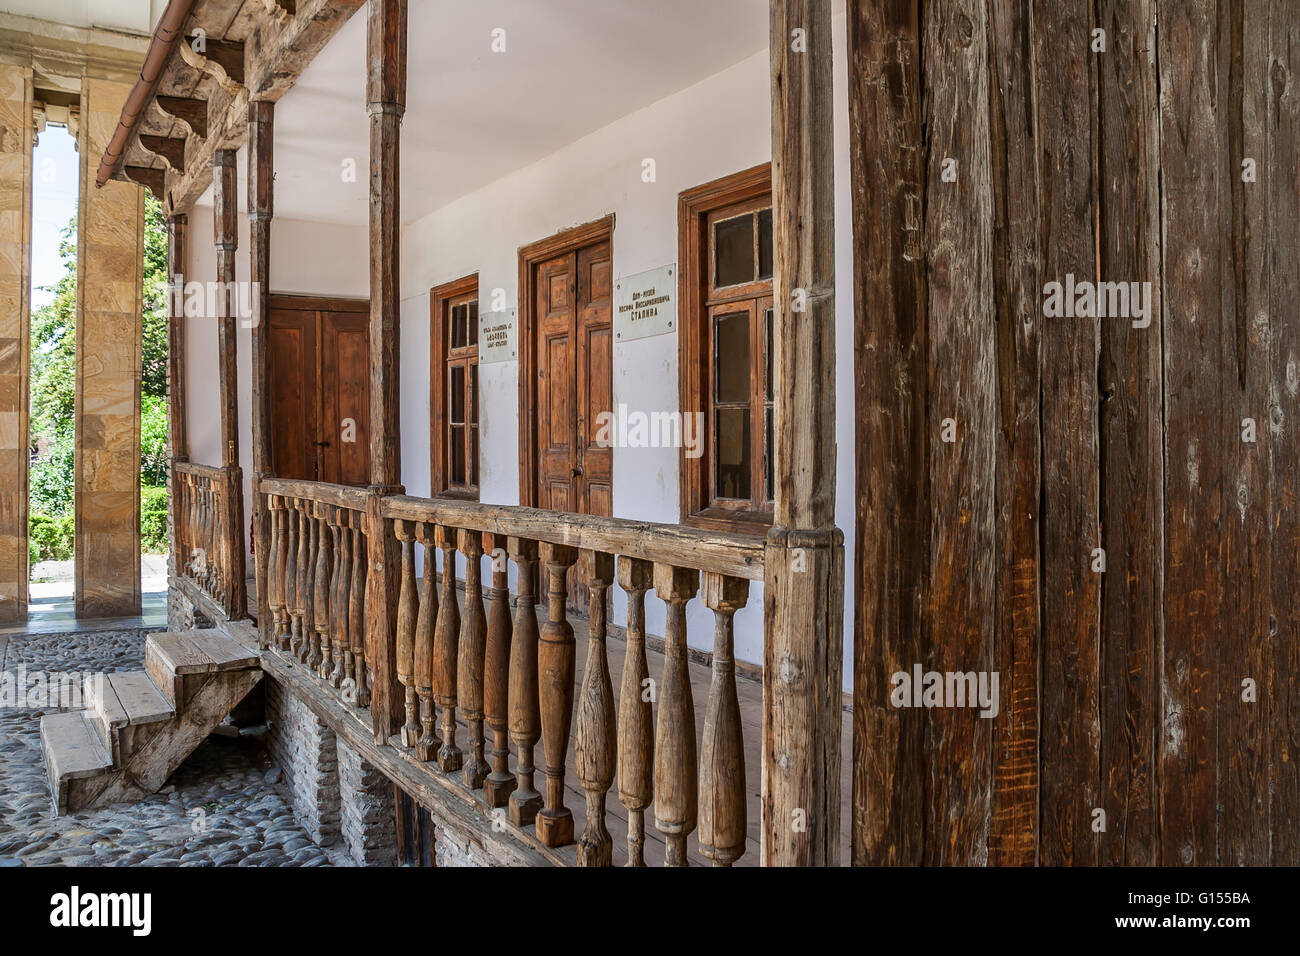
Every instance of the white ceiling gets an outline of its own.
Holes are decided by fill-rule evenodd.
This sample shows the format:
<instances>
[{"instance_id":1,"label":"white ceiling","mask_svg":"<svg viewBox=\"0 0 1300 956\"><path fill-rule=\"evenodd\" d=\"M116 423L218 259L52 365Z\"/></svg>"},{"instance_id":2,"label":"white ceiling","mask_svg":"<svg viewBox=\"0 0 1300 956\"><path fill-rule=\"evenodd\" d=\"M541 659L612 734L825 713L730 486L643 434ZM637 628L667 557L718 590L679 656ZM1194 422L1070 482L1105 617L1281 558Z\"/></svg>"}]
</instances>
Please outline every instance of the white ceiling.
<instances>
[{"instance_id":1,"label":"white ceiling","mask_svg":"<svg viewBox=\"0 0 1300 956\"><path fill-rule=\"evenodd\" d=\"M528 165L620 117L685 88L766 48L769 0L411 0L408 27L408 104L402 132L402 218L406 224L515 170ZM358 224L367 222L369 130L365 92L366 11L362 9L346 23L280 102L276 112L276 215L304 220ZM505 29L506 53L492 53L492 30ZM356 182L343 181L344 160L356 163Z\"/></svg>"}]
</instances>

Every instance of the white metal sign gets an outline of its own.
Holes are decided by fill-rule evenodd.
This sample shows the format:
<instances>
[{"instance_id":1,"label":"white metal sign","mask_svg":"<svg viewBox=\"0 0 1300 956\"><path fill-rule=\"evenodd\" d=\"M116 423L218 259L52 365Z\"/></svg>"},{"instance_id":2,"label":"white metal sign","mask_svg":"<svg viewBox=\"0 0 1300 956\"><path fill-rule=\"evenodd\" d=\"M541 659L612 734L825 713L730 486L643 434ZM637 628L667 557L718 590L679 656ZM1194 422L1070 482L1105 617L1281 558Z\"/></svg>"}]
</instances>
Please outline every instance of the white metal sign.
<instances>
[{"instance_id":1,"label":"white metal sign","mask_svg":"<svg viewBox=\"0 0 1300 956\"><path fill-rule=\"evenodd\" d=\"M513 360L517 359L516 336L516 308L497 312L485 312L480 315L479 328L478 358L479 364L489 364Z\"/></svg>"},{"instance_id":2,"label":"white metal sign","mask_svg":"<svg viewBox=\"0 0 1300 956\"><path fill-rule=\"evenodd\" d=\"M677 318L676 301L677 280L675 264L665 266L618 279L615 286L614 328L616 340L621 342L669 333L675 331Z\"/></svg>"}]
</instances>

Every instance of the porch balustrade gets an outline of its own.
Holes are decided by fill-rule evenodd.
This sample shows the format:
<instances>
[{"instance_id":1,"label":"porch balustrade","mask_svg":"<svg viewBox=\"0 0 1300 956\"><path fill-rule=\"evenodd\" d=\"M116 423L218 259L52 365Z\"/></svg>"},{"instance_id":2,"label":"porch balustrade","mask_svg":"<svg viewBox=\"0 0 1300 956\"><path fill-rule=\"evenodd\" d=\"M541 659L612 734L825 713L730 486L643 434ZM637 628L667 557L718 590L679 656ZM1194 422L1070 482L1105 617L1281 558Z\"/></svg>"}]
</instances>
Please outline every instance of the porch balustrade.
<instances>
[{"instance_id":1,"label":"porch balustrade","mask_svg":"<svg viewBox=\"0 0 1300 956\"><path fill-rule=\"evenodd\" d=\"M237 471L185 462L173 462L174 523L176 574L190 582L200 592L210 598L227 618L243 617L243 581L238 580L237 565L232 559L232 543L240 537L229 533L231 504L234 497L242 494L242 482Z\"/></svg>"},{"instance_id":2,"label":"porch balustrade","mask_svg":"<svg viewBox=\"0 0 1300 956\"><path fill-rule=\"evenodd\" d=\"M610 865L614 854L606 803L613 788L627 812L628 865L644 865L646 813L664 840L667 865L686 865L688 837L697 832L700 852L717 865L732 865L746 850L746 793L743 740L732 644L734 614L747 600L750 581L763 579L763 543L745 537L628 520L396 495L380 498L381 528L369 527L366 490L268 478L259 485L272 519L265 583L276 650L361 709L367 707L377 668L367 665L394 646L396 685L390 690L403 717L389 743L463 789L474 792L488 827L497 812L548 849L575 844L578 865ZM687 653L686 605L698 596L715 614L712 674L699 754ZM371 588L371 594L395 593L393 633L368 636L391 644L367 649L366 573L399 575L396 588ZM626 656L617 691L607 655L609 597L615 584L627 593ZM645 595L653 589L667 605L663 673L651 675L646 650ZM587 666L578 679L574 630L569 617L571 567L589 596ZM573 813L565 804L566 758L573 737L576 778L586 798L585 828L576 834ZM366 566L370 533L395 539L401 560L390 568ZM490 584L485 590L480 569L483 557L490 559ZM517 593L512 609L508 582L514 564ZM416 573L416 544L424 548L423 571ZM463 566L464 593L457 586L457 558ZM508 761L511 741L517 754L514 773ZM545 602L538 621L537 589Z\"/></svg>"}]
</instances>

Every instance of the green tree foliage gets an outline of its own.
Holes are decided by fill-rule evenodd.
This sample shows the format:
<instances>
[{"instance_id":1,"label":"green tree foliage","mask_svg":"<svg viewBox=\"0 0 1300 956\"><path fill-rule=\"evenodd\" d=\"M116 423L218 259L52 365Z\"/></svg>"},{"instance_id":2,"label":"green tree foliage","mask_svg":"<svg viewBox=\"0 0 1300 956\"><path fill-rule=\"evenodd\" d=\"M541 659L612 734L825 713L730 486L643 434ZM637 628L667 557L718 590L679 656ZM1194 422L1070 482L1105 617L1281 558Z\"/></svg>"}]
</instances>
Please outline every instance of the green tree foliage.
<instances>
[{"instance_id":1,"label":"green tree foliage","mask_svg":"<svg viewBox=\"0 0 1300 956\"><path fill-rule=\"evenodd\" d=\"M72 557L75 423L76 277L77 220L75 216L62 231L59 252L65 271L56 284L45 289L53 293L53 300L33 313L31 325L30 434L33 456L30 474L30 546L32 561ZM166 236L161 204L147 192L144 250L141 374L141 425L142 543L147 551L166 551L166 501L168 278L166 272Z\"/></svg>"}]
</instances>

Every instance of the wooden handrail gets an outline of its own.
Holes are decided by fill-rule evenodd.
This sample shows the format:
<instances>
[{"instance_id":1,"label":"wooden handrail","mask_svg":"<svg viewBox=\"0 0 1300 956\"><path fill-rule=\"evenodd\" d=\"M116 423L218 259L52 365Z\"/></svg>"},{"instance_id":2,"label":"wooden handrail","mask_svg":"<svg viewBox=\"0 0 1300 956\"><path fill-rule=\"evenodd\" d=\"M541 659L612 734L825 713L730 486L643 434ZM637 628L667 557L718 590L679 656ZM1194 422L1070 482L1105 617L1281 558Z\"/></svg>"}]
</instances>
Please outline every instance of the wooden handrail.
<instances>
[{"instance_id":1,"label":"wooden handrail","mask_svg":"<svg viewBox=\"0 0 1300 956\"><path fill-rule=\"evenodd\" d=\"M184 462L174 461L171 466L176 473L186 474L215 481L224 480L225 474L223 467L203 465L192 462Z\"/></svg>"},{"instance_id":2,"label":"wooden handrail","mask_svg":"<svg viewBox=\"0 0 1300 956\"><path fill-rule=\"evenodd\" d=\"M448 499L432 499L401 495L383 498L384 518L432 523L504 536L515 536L562 546L621 555L630 558L696 569L751 580L764 579L763 537L697 529L631 519L572 514L518 506L492 505Z\"/></svg>"},{"instance_id":3,"label":"wooden handrail","mask_svg":"<svg viewBox=\"0 0 1300 956\"><path fill-rule=\"evenodd\" d=\"M314 481L273 478L262 478L259 489L263 494L274 495L310 500L322 504L355 511L365 511L368 494L366 489Z\"/></svg>"}]
</instances>

